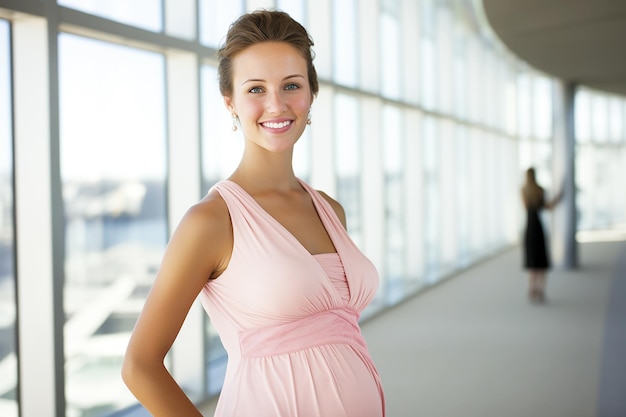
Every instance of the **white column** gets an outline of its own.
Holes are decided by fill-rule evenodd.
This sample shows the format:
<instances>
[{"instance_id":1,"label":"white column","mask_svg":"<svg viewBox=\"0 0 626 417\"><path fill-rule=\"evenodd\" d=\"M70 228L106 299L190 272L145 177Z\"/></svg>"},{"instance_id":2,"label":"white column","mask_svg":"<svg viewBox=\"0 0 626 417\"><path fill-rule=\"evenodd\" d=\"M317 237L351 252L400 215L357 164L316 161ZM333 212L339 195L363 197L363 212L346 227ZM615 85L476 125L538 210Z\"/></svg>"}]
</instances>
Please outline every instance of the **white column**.
<instances>
[{"instance_id":1,"label":"white column","mask_svg":"<svg viewBox=\"0 0 626 417\"><path fill-rule=\"evenodd\" d=\"M167 64L168 124L168 220L171 233L175 229L188 208L199 201L201 197L200 136L199 127L199 84L198 63L195 54L182 52L170 52L166 54ZM198 300L192 307L175 342L171 352L171 367L175 378L193 399L201 398L205 391L206 371L204 348L204 314Z\"/></svg>"},{"instance_id":2,"label":"white column","mask_svg":"<svg viewBox=\"0 0 626 417\"><path fill-rule=\"evenodd\" d=\"M49 60L48 27L45 19L34 17L22 17L13 21L13 73L14 83L15 181L17 280L17 297L19 377L19 400L22 417L54 417L64 412L63 376L62 335L62 322L55 323L55 318L63 307L55 304L55 297L62 289L62 278L55 283L54 247L58 244L63 247L63 242L55 242L53 232L53 180L58 182L58 174L52 175L52 155L58 152L58 130L51 129L50 70ZM54 137L57 141L53 150L52 143Z\"/></svg>"},{"instance_id":3,"label":"white column","mask_svg":"<svg viewBox=\"0 0 626 417\"><path fill-rule=\"evenodd\" d=\"M563 197L555 209L552 227L552 234L551 249L553 261L556 265L567 269L576 268L578 264L576 233L577 221L576 204L575 163L576 150L574 115L575 85L561 81L554 84L554 118L553 173L555 192L563 191Z\"/></svg>"}]
</instances>

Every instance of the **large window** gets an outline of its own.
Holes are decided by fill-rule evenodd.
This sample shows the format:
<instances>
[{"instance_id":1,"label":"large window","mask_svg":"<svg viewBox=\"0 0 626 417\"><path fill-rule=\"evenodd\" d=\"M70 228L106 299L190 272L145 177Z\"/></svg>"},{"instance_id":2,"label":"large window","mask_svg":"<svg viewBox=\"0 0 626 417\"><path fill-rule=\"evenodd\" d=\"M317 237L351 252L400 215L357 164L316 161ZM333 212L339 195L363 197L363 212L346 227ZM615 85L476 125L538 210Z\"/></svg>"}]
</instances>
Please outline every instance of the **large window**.
<instances>
[{"instance_id":1,"label":"large window","mask_svg":"<svg viewBox=\"0 0 626 417\"><path fill-rule=\"evenodd\" d=\"M576 128L577 140L576 159L577 209L578 228L582 230L603 229L609 228L626 220L626 197L623 192L614 192L623 188L621 182L626 174L626 153L624 145L626 141L626 131L623 127L626 122L626 99L581 88L576 95Z\"/></svg>"},{"instance_id":2,"label":"large window","mask_svg":"<svg viewBox=\"0 0 626 417\"><path fill-rule=\"evenodd\" d=\"M17 392L17 370L15 321L16 323L14 249L13 184L11 94L10 74L9 27L8 22L0 19L0 415L8 417L18 417Z\"/></svg>"},{"instance_id":3,"label":"large window","mask_svg":"<svg viewBox=\"0 0 626 417\"><path fill-rule=\"evenodd\" d=\"M64 304L67 320L64 327L65 339L67 416L98 416L131 404L135 401L120 380L121 364L130 333L155 275L167 238L165 191L166 161L165 157L164 64L162 55L61 33L59 40L61 160L64 202L66 214L66 246Z\"/></svg>"}]
</instances>

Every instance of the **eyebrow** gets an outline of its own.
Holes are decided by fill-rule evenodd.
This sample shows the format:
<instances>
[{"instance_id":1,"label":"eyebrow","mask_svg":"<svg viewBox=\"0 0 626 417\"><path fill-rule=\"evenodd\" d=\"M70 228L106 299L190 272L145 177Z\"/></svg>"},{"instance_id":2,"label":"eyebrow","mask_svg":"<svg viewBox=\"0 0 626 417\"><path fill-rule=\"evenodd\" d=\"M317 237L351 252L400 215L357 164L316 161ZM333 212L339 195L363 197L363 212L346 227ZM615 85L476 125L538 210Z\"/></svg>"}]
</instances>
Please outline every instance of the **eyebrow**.
<instances>
[{"instance_id":1,"label":"eyebrow","mask_svg":"<svg viewBox=\"0 0 626 417\"><path fill-rule=\"evenodd\" d=\"M294 74L292 75L291 75L284 77L282 81L284 81L293 78L300 78L305 79L305 77L303 75L299 74ZM241 85L252 82L264 82L267 80L261 79L249 79L242 82Z\"/></svg>"}]
</instances>

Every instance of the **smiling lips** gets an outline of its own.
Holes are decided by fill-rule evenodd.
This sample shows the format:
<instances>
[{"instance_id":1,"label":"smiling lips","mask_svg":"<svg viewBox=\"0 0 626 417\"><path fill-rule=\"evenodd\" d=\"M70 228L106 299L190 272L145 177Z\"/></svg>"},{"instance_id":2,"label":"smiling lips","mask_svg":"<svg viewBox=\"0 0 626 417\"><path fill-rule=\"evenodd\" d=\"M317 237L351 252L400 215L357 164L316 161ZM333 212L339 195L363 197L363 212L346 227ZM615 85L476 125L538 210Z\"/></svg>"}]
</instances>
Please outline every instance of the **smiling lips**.
<instances>
[{"instance_id":1,"label":"smiling lips","mask_svg":"<svg viewBox=\"0 0 626 417\"><path fill-rule=\"evenodd\" d=\"M275 129L279 129L284 128L290 125L293 122L290 120L284 120L286 121L276 122L265 122L261 123L263 126L268 128Z\"/></svg>"}]
</instances>

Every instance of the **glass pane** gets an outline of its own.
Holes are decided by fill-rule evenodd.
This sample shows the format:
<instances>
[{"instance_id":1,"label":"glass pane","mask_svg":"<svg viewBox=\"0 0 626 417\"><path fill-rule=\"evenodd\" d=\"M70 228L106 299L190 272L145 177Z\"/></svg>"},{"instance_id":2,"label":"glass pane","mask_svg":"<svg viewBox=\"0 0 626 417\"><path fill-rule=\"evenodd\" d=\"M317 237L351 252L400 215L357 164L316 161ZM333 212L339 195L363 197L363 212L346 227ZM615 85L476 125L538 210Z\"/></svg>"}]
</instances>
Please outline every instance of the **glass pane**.
<instances>
[{"instance_id":1,"label":"glass pane","mask_svg":"<svg viewBox=\"0 0 626 417\"><path fill-rule=\"evenodd\" d=\"M358 49L357 32L357 5L355 0L333 1L333 24L334 28L333 33L334 40L333 44L334 48L333 53L333 78L337 83L349 86L356 86L357 82L357 56L356 52Z\"/></svg>"},{"instance_id":2,"label":"glass pane","mask_svg":"<svg viewBox=\"0 0 626 417\"><path fill-rule=\"evenodd\" d=\"M311 173L312 155L311 146L312 148L311 130L307 127L298 141L296 146L294 147L293 162L294 171L295 175L306 182L309 182ZM312 109L312 119L316 118Z\"/></svg>"},{"instance_id":3,"label":"glass pane","mask_svg":"<svg viewBox=\"0 0 626 417\"><path fill-rule=\"evenodd\" d=\"M623 143L626 143L626 97L625 97L620 100L622 104L622 112L621 117L623 129L622 135L619 141Z\"/></svg>"},{"instance_id":4,"label":"glass pane","mask_svg":"<svg viewBox=\"0 0 626 417\"><path fill-rule=\"evenodd\" d=\"M458 245L459 247L459 238L457 218L456 213L458 209L456 205L452 203L457 197L457 192L456 171L458 167L453 157L456 147L455 127L450 121L442 120L439 125L437 144L438 149L437 156L439 161L438 166L439 209L439 213L441 220L439 224L439 256L440 272L444 274L448 273L455 269L459 260Z\"/></svg>"},{"instance_id":5,"label":"glass pane","mask_svg":"<svg viewBox=\"0 0 626 417\"><path fill-rule=\"evenodd\" d=\"M385 138L383 146L385 209L385 268L384 272L385 276L387 303L392 304L403 298L405 294L406 263L405 241L404 202L405 189L403 156L405 151L401 133L402 119L400 109L386 105L383 109L382 124L385 128Z\"/></svg>"},{"instance_id":6,"label":"glass pane","mask_svg":"<svg viewBox=\"0 0 626 417\"><path fill-rule=\"evenodd\" d=\"M16 316L15 291L14 247L13 186L11 93L10 74L9 28L8 22L0 20L0 415L4 417L18 417L17 390L17 377L16 338L15 326Z\"/></svg>"},{"instance_id":7,"label":"glass pane","mask_svg":"<svg viewBox=\"0 0 626 417\"><path fill-rule=\"evenodd\" d=\"M466 47L467 65L467 79L468 81L466 86L467 90L467 120L471 121L475 123L481 121L481 115L484 105L484 74L481 72L485 69L482 63L483 57L482 45L474 36L467 39Z\"/></svg>"},{"instance_id":8,"label":"glass pane","mask_svg":"<svg viewBox=\"0 0 626 417\"><path fill-rule=\"evenodd\" d=\"M506 121L505 125L506 133L512 136L517 136L518 126L517 122L518 122L516 115L518 106L517 97L518 92L517 90L515 69L508 65L505 70L505 87L504 107L503 111L505 114Z\"/></svg>"},{"instance_id":9,"label":"glass pane","mask_svg":"<svg viewBox=\"0 0 626 417\"><path fill-rule=\"evenodd\" d=\"M587 230L592 229L593 221L592 223L594 203L594 189L593 185L594 175L594 158L593 149L589 143L579 143L576 148L576 181L577 193L576 197L577 215L577 230Z\"/></svg>"},{"instance_id":10,"label":"glass pane","mask_svg":"<svg viewBox=\"0 0 626 417\"><path fill-rule=\"evenodd\" d=\"M614 192L614 190L619 190L623 189L623 180L626 176L626 164L624 164L626 153L626 148L622 147L610 149L608 157L609 169L606 187L609 191L609 206L607 209L608 224L612 227L619 225L623 225L626 219L626 195L622 192Z\"/></svg>"},{"instance_id":11,"label":"glass pane","mask_svg":"<svg viewBox=\"0 0 626 417\"><path fill-rule=\"evenodd\" d=\"M600 93L592 94L591 105L591 114L592 136L593 141L599 143L603 143L607 142L609 133L608 106L607 96Z\"/></svg>"},{"instance_id":12,"label":"glass pane","mask_svg":"<svg viewBox=\"0 0 626 417\"><path fill-rule=\"evenodd\" d=\"M355 127L359 125L359 118L358 99L344 94L336 94L335 99L335 119L342 123L336 123L334 133L336 149L335 161L337 188L337 200L342 204L346 214L348 230L355 242L360 246L362 231L361 209L360 204L361 199L360 174L361 167L360 160L361 155L359 133Z\"/></svg>"},{"instance_id":13,"label":"glass pane","mask_svg":"<svg viewBox=\"0 0 626 417\"><path fill-rule=\"evenodd\" d=\"M456 198L453 200L456 204L456 219L457 225L456 230L458 242L458 262L460 266L465 266L469 264L469 237L470 209L472 197L470 190L468 152L468 130L466 126L462 125L456 125L455 142L456 180Z\"/></svg>"},{"instance_id":14,"label":"glass pane","mask_svg":"<svg viewBox=\"0 0 626 417\"><path fill-rule=\"evenodd\" d=\"M468 137L466 141L467 147L466 146L467 153L465 157L468 163L467 169L468 181L468 189L470 192L468 220L469 224L468 237L469 235L468 249L469 259L473 261L479 258L483 255L483 249L485 244L484 221L484 206L483 199L485 195L484 185L486 180L482 174L484 164L486 160L484 152L484 133L476 127L472 127L468 132Z\"/></svg>"},{"instance_id":15,"label":"glass pane","mask_svg":"<svg viewBox=\"0 0 626 417\"><path fill-rule=\"evenodd\" d=\"M533 112L532 117L534 121L534 132L533 132L538 139L549 140L552 136L553 101L552 88L552 83L549 78L542 76L536 76L534 79L534 95L532 99L534 100Z\"/></svg>"},{"instance_id":16,"label":"glass pane","mask_svg":"<svg viewBox=\"0 0 626 417\"><path fill-rule=\"evenodd\" d=\"M467 52L467 42L466 38L468 35L464 25L458 25L455 30L454 47L455 52L453 58L453 71L454 82L453 80L455 98L453 104L453 109L454 114L462 119L467 118L468 96L467 92L469 82L468 75Z\"/></svg>"},{"instance_id":17,"label":"glass pane","mask_svg":"<svg viewBox=\"0 0 626 417\"><path fill-rule=\"evenodd\" d=\"M164 61L162 55L70 35L61 34L59 40L61 164L66 221L66 245L64 307L67 319L64 330L65 334L67 416L100 416L136 402L120 380L121 363L128 339L158 267L167 239L166 200L166 158L164 86Z\"/></svg>"},{"instance_id":18,"label":"glass pane","mask_svg":"<svg viewBox=\"0 0 626 417\"><path fill-rule=\"evenodd\" d=\"M382 90L384 95L391 98L399 98L401 89L400 85L401 75L400 77L401 62L400 53L402 46L402 39L400 35L400 6L397 0L385 0L382 5L382 10L380 22L380 41L383 46L380 53L381 81Z\"/></svg>"},{"instance_id":19,"label":"glass pane","mask_svg":"<svg viewBox=\"0 0 626 417\"><path fill-rule=\"evenodd\" d=\"M522 138L530 137L532 133L532 108L531 110L532 101L531 76L526 72L520 72L518 75L517 92L518 90L518 121L519 133Z\"/></svg>"},{"instance_id":20,"label":"glass pane","mask_svg":"<svg viewBox=\"0 0 626 417\"><path fill-rule=\"evenodd\" d=\"M236 133L232 131L232 119L224 104L223 98L220 93L217 78L217 68L209 65L204 65L201 70L202 136L202 158L204 189L206 191L218 181L225 178L231 174L238 164L243 152L243 140L239 129Z\"/></svg>"},{"instance_id":21,"label":"glass pane","mask_svg":"<svg viewBox=\"0 0 626 417\"><path fill-rule=\"evenodd\" d=\"M617 143L621 142L624 134L623 102L624 101L617 96L612 96L610 99L609 109L610 115L610 129L609 127L610 132L609 135L611 142Z\"/></svg>"},{"instance_id":22,"label":"glass pane","mask_svg":"<svg viewBox=\"0 0 626 417\"><path fill-rule=\"evenodd\" d=\"M244 13L244 5L242 0L231 0L227 1L219 0L199 0L200 39L202 43L208 46L217 48L225 38L229 27L231 23Z\"/></svg>"},{"instance_id":23,"label":"glass pane","mask_svg":"<svg viewBox=\"0 0 626 417\"><path fill-rule=\"evenodd\" d=\"M197 0L164 0L165 6L165 31L168 35L188 40L195 40L197 35Z\"/></svg>"},{"instance_id":24,"label":"glass pane","mask_svg":"<svg viewBox=\"0 0 626 417\"><path fill-rule=\"evenodd\" d=\"M96 15L130 25L156 32L162 31L162 0L134 0L130 1L126 0L58 0L59 5L79 10L83 12Z\"/></svg>"},{"instance_id":25,"label":"glass pane","mask_svg":"<svg viewBox=\"0 0 626 417\"><path fill-rule=\"evenodd\" d=\"M625 123L623 110L620 108L624 103L602 93L587 89L582 89L576 93L577 126L587 127L587 131L579 133L576 151L576 172L578 228L582 230L607 228L624 222L624 210L626 198L622 192L614 192L623 188L622 184L625 173L624 157L625 153L623 146L617 146L607 140L618 142L623 134L623 127Z\"/></svg>"},{"instance_id":26,"label":"glass pane","mask_svg":"<svg viewBox=\"0 0 626 417\"><path fill-rule=\"evenodd\" d=\"M420 44L419 49L420 56L419 63L419 72L421 97L423 106L429 109L434 108L436 97L436 89L437 75L435 71L436 58L435 49L435 30L434 7L432 0L425 0L420 3L420 25L421 31L419 40Z\"/></svg>"},{"instance_id":27,"label":"glass pane","mask_svg":"<svg viewBox=\"0 0 626 417\"><path fill-rule=\"evenodd\" d=\"M453 99L454 92L452 88L453 84L453 59L454 51L453 36L454 32L452 24L451 13L449 6L443 3L438 3L434 11L434 19L436 20L435 35L435 47L436 71L438 79L436 97L436 105L438 110L445 113L451 113L453 106Z\"/></svg>"},{"instance_id":28,"label":"glass pane","mask_svg":"<svg viewBox=\"0 0 626 417\"><path fill-rule=\"evenodd\" d=\"M305 0L277 0L277 9L287 12L294 19L305 26Z\"/></svg>"},{"instance_id":29,"label":"glass pane","mask_svg":"<svg viewBox=\"0 0 626 417\"><path fill-rule=\"evenodd\" d=\"M574 108L575 114L574 118L575 126L576 141L579 143L586 143L590 141L592 136L590 104L591 102L591 96L588 90L582 89L576 90Z\"/></svg>"},{"instance_id":30,"label":"glass pane","mask_svg":"<svg viewBox=\"0 0 626 417\"><path fill-rule=\"evenodd\" d=\"M425 265L426 282L429 283L436 281L439 277L439 244L440 240L439 231L440 216L439 213L440 208L439 203L439 170L438 127L438 120L431 117L426 117L423 122L423 156L424 178L424 195L425 225L424 229Z\"/></svg>"}]
</instances>

